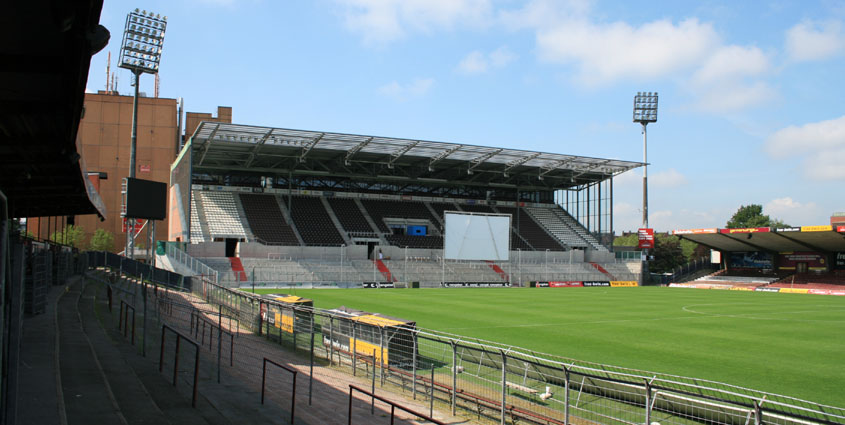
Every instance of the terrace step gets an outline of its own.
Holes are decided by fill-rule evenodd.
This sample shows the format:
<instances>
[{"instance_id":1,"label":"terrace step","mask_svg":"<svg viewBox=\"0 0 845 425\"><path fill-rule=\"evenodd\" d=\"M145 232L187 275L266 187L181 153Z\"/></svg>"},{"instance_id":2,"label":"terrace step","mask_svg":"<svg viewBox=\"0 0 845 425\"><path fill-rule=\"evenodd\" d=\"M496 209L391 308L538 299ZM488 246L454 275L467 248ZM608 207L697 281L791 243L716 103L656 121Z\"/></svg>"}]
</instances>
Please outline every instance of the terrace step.
<instances>
[{"instance_id":1,"label":"terrace step","mask_svg":"<svg viewBox=\"0 0 845 425\"><path fill-rule=\"evenodd\" d=\"M112 389L120 411L125 417L126 422L96 422L103 423L205 425L217 425L243 423L289 423L279 419L289 416L283 409L260 405L260 394L254 390L226 383L235 381L223 375L224 386L216 383L216 363L205 349L201 352L199 389L196 409L191 406L194 351L189 344L183 342L179 360L180 371L176 387L172 385L172 359L166 359L163 372L159 372L160 329L154 316L147 319L148 331L146 357L141 356L143 315L141 307L137 308L135 345L131 344L131 330L126 337L117 329L117 300L113 312L109 312L104 286L93 282L86 290L86 295L79 307L79 313L85 322L85 328L93 337L92 343ZM170 333L166 351L172 357L174 340Z\"/></svg>"}]
</instances>

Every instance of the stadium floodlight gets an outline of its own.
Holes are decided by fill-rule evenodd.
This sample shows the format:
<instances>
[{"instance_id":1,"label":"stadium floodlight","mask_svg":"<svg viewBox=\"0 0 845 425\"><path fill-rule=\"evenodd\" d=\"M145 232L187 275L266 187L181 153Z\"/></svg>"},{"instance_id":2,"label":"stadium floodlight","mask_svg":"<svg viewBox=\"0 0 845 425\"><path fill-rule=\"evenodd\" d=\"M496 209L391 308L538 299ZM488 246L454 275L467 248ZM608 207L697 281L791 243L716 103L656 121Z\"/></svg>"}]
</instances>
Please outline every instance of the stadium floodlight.
<instances>
[{"instance_id":1,"label":"stadium floodlight","mask_svg":"<svg viewBox=\"0 0 845 425\"><path fill-rule=\"evenodd\" d=\"M167 23L167 17L136 8L127 15L118 66L130 70L134 77L134 93L131 138L129 178L134 178L136 173L137 120L140 75L144 73L157 74L159 69L162 49ZM134 252L134 239L132 234L134 230L134 220L127 218L127 236L124 254L132 259Z\"/></svg>"},{"instance_id":2,"label":"stadium floodlight","mask_svg":"<svg viewBox=\"0 0 845 425\"><path fill-rule=\"evenodd\" d=\"M643 227L648 229L647 165L647 124L657 122L658 100L658 92L639 92L634 96L633 115L633 122L641 123L643 139Z\"/></svg>"}]
</instances>

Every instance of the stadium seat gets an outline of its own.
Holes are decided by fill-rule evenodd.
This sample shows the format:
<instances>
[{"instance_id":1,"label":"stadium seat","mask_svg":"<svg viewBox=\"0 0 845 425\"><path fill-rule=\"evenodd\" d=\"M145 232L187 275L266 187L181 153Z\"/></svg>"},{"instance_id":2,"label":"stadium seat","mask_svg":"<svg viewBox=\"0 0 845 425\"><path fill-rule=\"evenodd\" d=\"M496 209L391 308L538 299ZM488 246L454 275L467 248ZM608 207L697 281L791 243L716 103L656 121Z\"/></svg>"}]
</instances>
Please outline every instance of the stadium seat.
<instances>
[{"instance_id":1,"label":"stadium seat","mask_svg":"<svg viewBox=\"0 0 845 425\"><path fill-rule=\"evenodd\" d=\"M268 244L289 245L296 246L300 243L293 230L286 221L280 209L276 196L272 195L240 193L240 197L245 215L254 234L261 242Z\"/></svg>"}]
</instances>

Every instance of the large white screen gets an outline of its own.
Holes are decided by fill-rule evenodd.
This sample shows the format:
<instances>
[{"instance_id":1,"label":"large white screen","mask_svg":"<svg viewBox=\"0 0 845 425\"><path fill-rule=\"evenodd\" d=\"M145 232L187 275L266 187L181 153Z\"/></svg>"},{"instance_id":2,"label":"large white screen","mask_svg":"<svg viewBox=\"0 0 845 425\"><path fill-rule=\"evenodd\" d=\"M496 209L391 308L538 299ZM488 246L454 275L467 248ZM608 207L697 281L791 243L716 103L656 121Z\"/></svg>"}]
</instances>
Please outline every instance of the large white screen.
<instances>
[{"instance_id":1,"label":"large white screen","mask_svg":"<svg viewBox=\"0 0 845 425\"><path fill-rule=\"evenodd\" d=\"M509 257L510 223L511 219L510 215L492 214L464 213L446 211L444 214L445 218L444 255L445 259L507 261Z\"/></svg>"}]
</instances>

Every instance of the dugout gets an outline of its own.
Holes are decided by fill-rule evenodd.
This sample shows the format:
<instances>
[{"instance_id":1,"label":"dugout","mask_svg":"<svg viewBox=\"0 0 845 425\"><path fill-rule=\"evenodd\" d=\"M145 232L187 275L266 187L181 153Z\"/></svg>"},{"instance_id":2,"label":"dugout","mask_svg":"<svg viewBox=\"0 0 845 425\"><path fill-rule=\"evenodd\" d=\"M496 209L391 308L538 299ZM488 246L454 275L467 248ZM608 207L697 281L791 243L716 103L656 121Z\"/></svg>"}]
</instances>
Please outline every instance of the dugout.
<instances>
[{"instance_id":1,"label":"dugout","mask_svg":"<svg viewBox=\"0 0 845 425\"><path fill-rule=\"evenodd\" d=\"M292 295L286 294L268 294L261 297L271 301L266 304L266 308L262 312L262 319L282 331L293 335L297 333L310 333L312 328L313 308L313 300Z\"/></svg>"},{"instance_id":2,"label":"dugout","mask_svg":"<svg viewBox=\"0 0 845 425\"><path fill-rule=\"evenodd\" d=\"M371 313L342 306L328 311L332 316L324 318L323 327L324 345L333 345L336 349L350 353L354 352L363 357L371 357L375 354L375 360L385 365L392 366L406 367L412 363L415 354L414 337L416 323L412 321L388 316L378 313Z\"/></svg>"}]
</instances>

